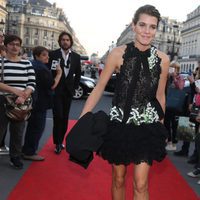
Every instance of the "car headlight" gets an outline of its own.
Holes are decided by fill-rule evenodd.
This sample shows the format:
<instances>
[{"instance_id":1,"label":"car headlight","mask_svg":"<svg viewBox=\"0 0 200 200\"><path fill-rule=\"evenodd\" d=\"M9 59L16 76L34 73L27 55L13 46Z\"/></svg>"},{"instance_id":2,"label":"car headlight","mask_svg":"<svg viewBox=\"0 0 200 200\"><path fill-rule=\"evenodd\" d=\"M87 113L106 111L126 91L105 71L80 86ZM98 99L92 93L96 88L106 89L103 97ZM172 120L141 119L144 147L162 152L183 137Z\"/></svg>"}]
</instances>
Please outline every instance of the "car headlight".
<instances>
[{"instance_id":1,"label":"car headlight","mask_svg":"<svg viewBox=\"0 0 200 200\"><path fill-rule=\"evenodd\" d=\"M94 83L90 81L85 81L85 85L89 88L94 88L95 87L95 83Z\"/></svg>"}]
</instances>

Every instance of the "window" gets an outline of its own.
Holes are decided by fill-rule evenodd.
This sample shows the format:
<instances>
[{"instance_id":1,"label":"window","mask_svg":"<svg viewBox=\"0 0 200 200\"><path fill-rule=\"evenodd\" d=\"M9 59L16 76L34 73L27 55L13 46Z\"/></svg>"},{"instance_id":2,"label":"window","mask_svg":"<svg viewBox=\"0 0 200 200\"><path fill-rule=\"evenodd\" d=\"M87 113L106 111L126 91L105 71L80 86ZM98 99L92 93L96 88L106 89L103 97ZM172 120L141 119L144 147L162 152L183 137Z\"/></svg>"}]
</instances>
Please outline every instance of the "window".
<instances>
[{"instance_id":1,"label":"window","mask_svg":"<svg viewBox=\"0 0 200 200\"><path fill-rule=\"evenodd\" d=\"M25 41L26 45L29 45L29 38L26 38Z\"/></svg>"},{"instance_id":2,"label":"window","mask_svg":"<svg viewBox=\"0 0 200 200\"><path fill-rule=\"evenodd\" d=\"M34 39L34 45L38 45L38 40L36 39Z\"/></svg>"},{"instance_id":3,"label":"window","mask_svg":"<svg viewBox=\"0 0 200 200\"><path fill-rule=\"evenodd\" d=\"M25 30L25 34L27 34L28 36L30 29L29 31L29 27L28 26Z\"/></svg>"},{"instance_id":4,"label":"window","mask_svg":"<svg viewBox=\"0 0 200 200\"><path fill-rule=\"evenodd\" d=\"M35 31L35 35L38 35L38 28L36 28Z\"/></svg>"},{"instance_id":5,"label":"window","mask_svg":"<svg viewBox=\"0 0 200 200\"><path fill-rule=\"evenodd\" d=\"M44 36L47 36L47 30L44 30Z\"/></svg>"}]
</instances>

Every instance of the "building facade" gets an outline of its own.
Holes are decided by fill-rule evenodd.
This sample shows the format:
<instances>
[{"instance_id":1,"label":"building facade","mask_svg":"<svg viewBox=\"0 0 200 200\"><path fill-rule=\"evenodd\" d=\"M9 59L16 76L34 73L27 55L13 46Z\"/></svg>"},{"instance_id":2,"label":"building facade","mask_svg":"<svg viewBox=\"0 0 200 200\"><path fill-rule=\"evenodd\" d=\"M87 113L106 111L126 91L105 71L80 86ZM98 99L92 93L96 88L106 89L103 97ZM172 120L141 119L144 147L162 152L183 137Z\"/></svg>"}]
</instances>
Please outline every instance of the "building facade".
<instances>
[{"instance_id":1,"label":"building facade","mask_svg":"<svg viewBox=\"0 0 200 200\"><path fill-rule=\"evenodd\" d=\"M55 3L52 4L45 0L9 0L7 6L8 13L7 18L7 27L6 34L15 34L20 36L23 40L23 47L25 52L31 52L32 48L38 45L40 45L52 50L59 48L58 42L57 42L59 34L63 31L66 31L72 34L74 41L73 49L78 53L85 55L86 51L79 41L74 31L70 25L66 16L61 8L57 8Z\"/></svg>"},{"instance_id":2,"label":"building facade","mask_svg":"<svg viewBox=\"0 0 200 200\"><path fill-rule=\"evenodd\" d=\"M6 19L7 13L6 4L6 0L0 0L0 31L5 32Z\"/></svg>"},{"instance_id":3,"label":"building facade","mask_svg":"<svg viewBox=\"0 0 200 200\"><path fill-rule=\"evenodd\" d=\"M200 62L200 6L198 6L195 10L187 15L187 19L186 20L183 24L183 30L181 31L182 39L182 44L180 52L179 61L181 65L181 71L186 72L195 70L195 69L198 65L199 60Z\"/></svg>"}]
</instances>

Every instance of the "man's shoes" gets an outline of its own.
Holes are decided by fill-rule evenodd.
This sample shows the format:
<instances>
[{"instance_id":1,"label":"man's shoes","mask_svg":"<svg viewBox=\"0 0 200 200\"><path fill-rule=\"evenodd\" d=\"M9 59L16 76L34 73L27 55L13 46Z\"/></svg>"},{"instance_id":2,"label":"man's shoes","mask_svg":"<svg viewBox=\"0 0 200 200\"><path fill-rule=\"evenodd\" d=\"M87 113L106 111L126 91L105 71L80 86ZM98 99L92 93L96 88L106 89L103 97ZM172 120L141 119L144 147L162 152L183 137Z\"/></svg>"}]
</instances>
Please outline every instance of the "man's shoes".
<instances>
[{"instance_id":1,"label":"man's shoes","mask_svg":"<svg viewBox=\"0 0 200 200\"><path fill-rule=\"evenodd\" d=\"M41 156L36 154L34 155L25 155L24 153L23 157L25 160L38 161L44 161L45 159L45 158Z\"/></svg>"},{"instance_id":2,"label":"man's shoes","mask_svg":"<svg viewBox=\"0 0 200 200\"><path fill-rule=\"evenodd\" d=\"M11 157L10 160L10 165L14 167L16 169L22 169L23 168L23 164L20 159L20 157Z\"/></svg>"},{"instance_id":3,"label":"man's shoes","mask_svg":"<svg viewBox=\"0 0 200 200\"><path fill-rule=\"evenodd\" d=\"M199 177L200 177L200 169L198 167L197 169L191 172L187 173L187 175L194 178Z\"/></svg>"},{"instance_id":4,"label":"man's shoes","mask_svg":"<svg viewBox=\"0 0 200 200\"><path fill-rule=\"evenodd\" d=\"M57 154L60 154L61 152L65 147L63 144L56 144L54 152Z\"/></svg>"},{"instance_id":5,"label":"man's shoes","mask_svg":"<svg viewBox=\"0 0 200 200\"><path fill-rule=\"evenodd\" d=\"M1 146L0 149L0 155L8 155L9 153L9 146L8 148L5 144L4 146Z\"/></svg>"},{"instance_id":6,"label":"man's shoes","mask_svg":"<svg viewBox=\"0 0 200 200\"><path fill-rule=\"evenodd\" d=\"M179 150L181 151L174 152L175 157L176 156L180 156L187 157L188 155L188 153L183 151L184 150Z\"/></svg>"}]
</instances>

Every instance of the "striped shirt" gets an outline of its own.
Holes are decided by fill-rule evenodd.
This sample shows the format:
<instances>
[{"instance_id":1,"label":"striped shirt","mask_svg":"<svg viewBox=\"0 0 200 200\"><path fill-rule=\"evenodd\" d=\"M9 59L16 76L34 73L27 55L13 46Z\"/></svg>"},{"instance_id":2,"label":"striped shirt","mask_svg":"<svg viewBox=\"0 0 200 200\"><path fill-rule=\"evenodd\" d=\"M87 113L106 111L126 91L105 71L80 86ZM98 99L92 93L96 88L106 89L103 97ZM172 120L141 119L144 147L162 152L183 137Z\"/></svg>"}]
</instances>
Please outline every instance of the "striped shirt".
<instances>
[{"instance_id":1,"label":"striped shirt","mask_svg":"<svg viewBox=\"0 0 200 200\"><path fill-rule=\"evenodd\" d=\"M33 92L36 84L35 79L35 74L34 70L30 61L28 60L21 59L21 60L16 62L14 61L7 60L5 57L4 60L4 83L12 87L22 90L29 88L33 90ZM1 79L1 75L2 71L1 69L2 61L0 58L0 82L3 82Z\"/></svg>"}]
</instances>

